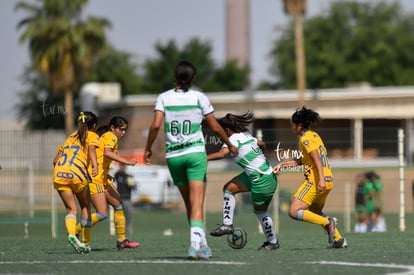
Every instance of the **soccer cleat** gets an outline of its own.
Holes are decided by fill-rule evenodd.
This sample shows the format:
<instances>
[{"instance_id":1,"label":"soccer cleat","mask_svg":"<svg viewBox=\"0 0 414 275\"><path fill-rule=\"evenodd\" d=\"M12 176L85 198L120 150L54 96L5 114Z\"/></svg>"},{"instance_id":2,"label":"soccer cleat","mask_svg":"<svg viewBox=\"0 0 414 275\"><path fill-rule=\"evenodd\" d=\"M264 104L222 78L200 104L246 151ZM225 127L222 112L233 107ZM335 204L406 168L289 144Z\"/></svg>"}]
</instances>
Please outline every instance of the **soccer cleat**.
<instances>
[{"instance_id":1,"label":"soccer cleat","mask_svg":"<svg viewBox=\"0 0 414 275\"><path fill-rule=\"evenodd\" d=\"M325 227L326 232L327 230L328 236L328 241L330 244L333 243L336 229L336 219L334 218L328 218L329 222Z\"/></svg>"},{"instance_id":2,"label":"soccer cleat","mask_svg":"<svg viewBox=\"0 0 414 275\"><path fill-rule=\"evenodd\" d=\"M141 244L137 242L132 242L127 239L123 240L122 242L118 241L117 240L116 246L118 250L121 250L125 248L135 248L139 246Z\"/></svg>"},{"instance_id":3,"label":"soccer cleat","mask_svg":"<svg viewBox=\"0 0 414 275\"><path fill-rule=\"evenodd\" d=\"M190 247L188 251L188 258L194 260L202 259L204 260L208 260L211 256L208 255L203 253L204 252L200 249L197 249L193 247ZM211 255L211 250L210 253Z\"/></svg>"},{"instance_id":4,"label":"soccer cleat","mask_svg":"<svg viewBox=\"0 0 414 275\"><path fill-rule=\"evenodd\" d=\"M210 258L212 257L212 253L211 249L207 246L201 246L200 248L200 252L205 256L203 257Z\"/></svg>"},{"instance_id":5,"label":"soccer cleat","mask_svg":"<svg viewBox=\"0 0 414 275\"><path fill-rule=\"evenodd\" d=\"M83 250L84 252L82 253L88 253L92 251L92 250L89 244L85 243L81 244L83 245Z\"/></svg>"},{"instance_id":6,"label":"soccer cleat","mask_svg":"<svg viewBox=\"0 0 414 275\"><path fill-rule=\"evenodd\" d=\"M68 241L72 246L77 253L81 254L85 253L85 248L84 246L75 235L68 235Z\"/></svg>"},{"instance_id":7,"label":"soccer cleat","mask_svg":"<svg viewBox=\"0 0 414 275\"><path fill-rule=\"evenodd\" d=\"M234 230L233 225L227 225L223 224L219 226L219 227L212 231L210 233L211 236L217 237L229 234L232 234Z\"/></svg>"},{"instance_id":8,"label":"soccer cleat","mask_svg":"<svg viewBox=\"0 0 414 275\"><path fill-rule=\"evenodd\" d=\"M342 238L338 240L334 240L332 244L329 246L327 247L330 248L335 248L333 249L342 248L347 248L348 245L347 242L345 238Z\"/></svg>"},{"instance_id":9,"label":"soccer cleat","mask_svg":"<svg viewBox=\"0 0 414 275\"><path fill-rule=\"evenodd\" d=\"M280 248L280 245L278 239L276 243L274 243L274 244L267 241L262 244L258 249L259 250L276 250Z\"/></svg>"}]
</instances>

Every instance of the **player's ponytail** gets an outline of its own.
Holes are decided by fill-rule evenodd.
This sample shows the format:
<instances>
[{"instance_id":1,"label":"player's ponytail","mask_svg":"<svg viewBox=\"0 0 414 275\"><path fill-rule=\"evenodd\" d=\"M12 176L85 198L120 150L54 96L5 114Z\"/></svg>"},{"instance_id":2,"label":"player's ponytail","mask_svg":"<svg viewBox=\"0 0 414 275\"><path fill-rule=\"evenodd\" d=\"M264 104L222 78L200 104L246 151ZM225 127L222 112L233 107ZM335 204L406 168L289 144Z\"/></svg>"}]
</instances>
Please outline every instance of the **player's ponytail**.
<instances>
[{"instance_id":1,"label":"player's ponytail","mask_svg":"<svg viewBox=\"0 0 414 275\"><path fill-rule=\"evenodd\" d=\"M179 88L185 91L187 91L191 88L193 80L194 80L197 73L196 67L191 63L187 61L181 61L176 65L175 69L174 74L176 81L177 88Z\"/></svg>"},{"instance_id":2,"label":"player's ponytail","mask_svg":"<svg viewBox=\"0 0 414 275\"><path fill-rule=\"evenodd\" d=\"M311 109L309 109L305 106L301 107L303 108L298 108L293 114L291 119L293 123L297 124L301 123L305 129L308 128L311 124L313 125L318 124L321 120L319 114Z\"/></svg>"},{"instance_id":3,"label":"player's ponytail","mask_svg":"<svg viewBox=\"0 0 414 275\"><path fill-rule=\"evenodd\" d=\"M80 112L80 113L77 120L78 124L78 128L77 132L78 138L82 146L85 146L86 144L87 133L89 129L93 128L97 123L97 117L94 113L86 111L87 112Z\"/></svg>"},{"instance_id":4,"label":"player's ponytail","mask_svg":"<svg viewBox=\"0 0 414 275\"><path fill-rule=\"evenodd\" d=\"M254 120L254 114L250 111L247 112L241 115L235 115L230 113L226 114L226 116L218 120L219 124L225 129L227 128L237 133L244 132L248 131L247 126L253 122Z\"/></svg>"}]
</instances>

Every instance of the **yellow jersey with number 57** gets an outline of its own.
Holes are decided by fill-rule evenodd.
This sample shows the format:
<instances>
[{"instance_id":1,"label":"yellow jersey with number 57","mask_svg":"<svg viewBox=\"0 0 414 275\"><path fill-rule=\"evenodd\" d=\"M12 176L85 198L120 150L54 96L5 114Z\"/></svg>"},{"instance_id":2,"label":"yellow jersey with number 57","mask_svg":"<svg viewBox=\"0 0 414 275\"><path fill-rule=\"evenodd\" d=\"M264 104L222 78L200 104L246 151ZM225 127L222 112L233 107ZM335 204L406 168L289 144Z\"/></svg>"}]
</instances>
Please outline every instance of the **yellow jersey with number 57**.
<instances>
[{"instance_id":1,"label":"yellow jersey with number 57","mask_svg":"<svg viewBox=\"0 0 414 275\"><path fill-rule=\"evenodd\" d=\"M310 154L312 151L317 150L321 160L325 179L326 182L333 182L332 172L328 160L327 151L323 142L319 135L315 131L307 129L300 138L299 142L300 150L302 154L301 161L304 167L305 177L312 178L316 183L320 180L316 177L318 174L316 168Z\"/></svg>"},{"instance_id":2,"label":"yellow jersey with number 57","mask_svg":"<svg viewBox=\"0 0 414 275\"><path fill-rule=\"evenodd\" d=\"M86 141L86 146L81 146L78 136L77 132L75 132L69 136L63 144L59 147L58 152L60 156L54 168L53 179L55 183L66 184L86 182L86 183L90 182L90 176L88 172L88 167L90 162L88 154L88 146L95 145L93 146L99 147L99 139L98 135L94 132L88 130Z\"/></svg>"}]
</instances>

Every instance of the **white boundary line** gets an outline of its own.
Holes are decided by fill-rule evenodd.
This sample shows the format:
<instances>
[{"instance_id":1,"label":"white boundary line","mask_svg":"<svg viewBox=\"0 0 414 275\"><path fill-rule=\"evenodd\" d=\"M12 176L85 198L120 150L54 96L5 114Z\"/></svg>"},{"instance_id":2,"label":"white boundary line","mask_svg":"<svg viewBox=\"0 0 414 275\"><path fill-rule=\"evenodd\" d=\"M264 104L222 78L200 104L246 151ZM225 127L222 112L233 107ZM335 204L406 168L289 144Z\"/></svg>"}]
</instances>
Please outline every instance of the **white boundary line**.
<instances>
[{"instance_id":1,"label":"white boundary line","mask_svg":"<svg viewBox=\"0 0 414 275\"><path fill-rule=\"evenodd\" d=\"M225 265L245 265L249 263L241 262L215 261L205 260L163 260L158 260L81 260L59 261L0 261L0 265L15 264L25 264L29 265L42 264L86 264L84 263L91 264L132 264L136 263L145 264L202 264Z\"/></svg>"},{"instance_id":2,"label":"white boundary line","mask_svg":"<svg viewBox=\"0 0 414 275\"><path fill-rule=\"evenodd\" d=\"M390 273L383 273L389 275L393 274L404 275L414 275L414 265L407 265L393 264L373 263L365 263L347 262L327 261L318 261L316 262L309 262L307 263L318 264L335 265L354 266L373 267L392 268L399 269L403 269L402 271L398 271Z\"/></svg>"}]
</instances>

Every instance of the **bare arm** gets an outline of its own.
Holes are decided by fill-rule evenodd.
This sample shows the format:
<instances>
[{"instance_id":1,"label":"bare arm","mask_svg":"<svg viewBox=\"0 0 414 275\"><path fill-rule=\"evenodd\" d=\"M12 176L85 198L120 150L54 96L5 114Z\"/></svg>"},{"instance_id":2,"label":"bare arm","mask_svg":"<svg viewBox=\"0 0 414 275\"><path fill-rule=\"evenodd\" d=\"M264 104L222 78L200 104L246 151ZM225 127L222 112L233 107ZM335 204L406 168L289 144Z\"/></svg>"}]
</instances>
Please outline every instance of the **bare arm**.
<instances>
[{"instance_id":1,"label":"bare arm","mask_svg":"<svg viewBox=\"0 0 414 275\"><path fill-rule=\"evenodd\" d=\"M128 160L120 156L119 156L113 152L112 148L105 148L104 151L104 156L120 163L122 163L126 165L134 166L137 162L138 161L134 159Z\"/></svg>"},{"instance_id":2,"label":"bare arm","mask_svg":"<svg viewBox=\"0 0 414 275\"><path fill-rule=\"evenodd\" d=\"M310 155L316 167L316 170L318 174L319 180L318 184L318 188L321 192L322 191L326 189L326 184L323 169L322 162L319 155L318 150L314 150L310 152Z\"/></svg>"},{"instance_id":3,"label":"bare arm","mask_svg":"<svg viewBox=\"0 0 414 275\"><path fill-rule=\"evenodd\" d=\"M61 156L61 155L63 148L63 144L57 149L57 153L53 161L53 166L55 166Z\"/></svg>"},{"instance_id":4,"label":"bare arm","mask_svg":"<svg viewBox=\"0 0 414 275\"><path fill-rule=\"evenodd\" d=\"M257 143L259 147L260 147L264 154L265 150L265 145L264 141L260 140L258 140Z\"/></svg>"},{"instance_id":5,"label":"bare arm","mask_svg":"<svg viewBox=\"0 0 414 275\"><path fill-rule=\"evenodd\" d=\"M222 148L217 152L212 153L207 155L207 160L215 160L222 159L230 153L230 151L227 147L223 147L225 148Z\"/></svg>"},{"instance_id":6,"label":"bare arm","mask_svg":"<svg viewBox=\"0 0 414 275\"><path fill-rule=\"evenodd\" d=\"M296 166L301 165L301 161L300 159L294 160L296 159L292 160L283 161L279 163L275 166L273 168L273 173L278 174L280 173L280 169L283 167L288 166Z\"/></svg>"},{"instance_id":7,"label":"bare arm","mask_svg":"<svg viewBox=\"0 0 414 275\"><path fill-rule=\"evenodd\" d=\"M61 155L62 154L58 152L55 157L53 161L53 166L55 166Z\"/></svg>"},{"instance_id":8,"label":"bare arm","mask_svg":"<svg viewBox=\"0 0 414 275\"><path fill-rule=\"evenodd\" d=\"M88 147L88 151L89 157L92 163L92 176L94 176L95 177L98 173L98 166L96 152L96 146L92 145L89 145Z\"/></svg>"},{"instance_id":9,"label":"bare arm","mask_svg":"<svg viewBox=\"0 0 414 275\"><path fill-rule=\"evenodd\" d=\"M155 109L153 120L148 133L147 141L144 153L144 163L148 165L152 163L150 159L152 155L152 151L151 148L157 136L164 119L164 113L160 111L156 110Z\"/></svg>"}]
</instances>

